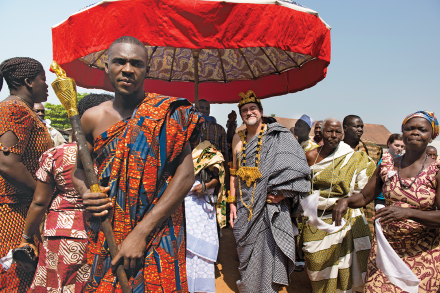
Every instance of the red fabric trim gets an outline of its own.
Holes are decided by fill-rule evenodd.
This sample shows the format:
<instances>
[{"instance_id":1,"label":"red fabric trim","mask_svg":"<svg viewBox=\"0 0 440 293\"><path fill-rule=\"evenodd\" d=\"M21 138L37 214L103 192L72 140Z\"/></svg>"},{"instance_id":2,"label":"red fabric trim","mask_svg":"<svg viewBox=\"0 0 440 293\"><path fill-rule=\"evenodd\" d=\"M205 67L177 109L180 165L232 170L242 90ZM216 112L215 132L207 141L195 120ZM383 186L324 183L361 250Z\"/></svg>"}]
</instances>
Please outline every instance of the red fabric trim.
<instances>
[{"instance_id":1,"label":"red fabric trim","mask_svg":"<svg viewBox=\"0 0 440 293\"><path fill-rule=\"evenodd\" d=\"M330 31L317 16L276 5L185 0L130 0L104 3L70 16L67 20L52 29L53 49L53 57L80 86L88 88L95 88L113 91L106 74L102 71L88 67L76 59L107 48L116 39L125 35L131 35L148 45L194 48L274 47L285 50L309 55L318 59L309 62L300 69L291 70L280 75L273 75L253 80L225 83L200 83L199 88L199 97L214 102L221 103L238 101L237 93L244 92L252 88L259 98L290 93L305 89L314 85L325 77L331 54ZM169 86L166 81L146 80L145 86L149 91L194 100L194 83L174 82Z\"/></svg>"}]
</instances>

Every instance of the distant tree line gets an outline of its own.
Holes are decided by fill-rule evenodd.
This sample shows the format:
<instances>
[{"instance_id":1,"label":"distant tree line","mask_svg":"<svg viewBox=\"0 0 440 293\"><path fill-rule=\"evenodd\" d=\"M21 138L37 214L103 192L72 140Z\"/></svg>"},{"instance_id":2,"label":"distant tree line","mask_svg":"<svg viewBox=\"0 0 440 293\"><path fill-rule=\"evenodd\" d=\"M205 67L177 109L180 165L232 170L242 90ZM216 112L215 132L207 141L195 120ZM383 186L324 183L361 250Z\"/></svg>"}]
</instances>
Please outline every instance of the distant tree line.
<instances>
[{"instance_id":1,"label":"distant tree line","mask_svg":"<svg viewBox=\"0 0 440 293\"><path fill-rule=\"evenodd\" d=\"M46 112L45 119L49 119L51 122L51 126L60 129L64 130L65 129L71 128L71 126L70 121L68 117L67 112L64 107L60 104L45 103L44 105L46 109ZM90 93L77 93L77 98L78 102L85 96L89 94Z\"/></svg>"}]
</instances>

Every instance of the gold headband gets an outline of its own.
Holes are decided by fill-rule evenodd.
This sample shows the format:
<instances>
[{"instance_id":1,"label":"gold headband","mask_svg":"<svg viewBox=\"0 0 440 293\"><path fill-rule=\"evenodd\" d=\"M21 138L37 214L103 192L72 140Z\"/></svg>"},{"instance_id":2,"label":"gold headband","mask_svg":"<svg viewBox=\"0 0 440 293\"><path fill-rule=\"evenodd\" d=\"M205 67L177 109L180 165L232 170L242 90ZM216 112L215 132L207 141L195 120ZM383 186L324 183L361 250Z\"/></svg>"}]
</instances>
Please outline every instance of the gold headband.
<instances>
[{"instance_id":1,"label":"gold headband","mask_svg":"<svg viewBox=\"0 0 440 293\"><path fill-rule=\"evenodd\" d=\"M259 105L261 109L263 108L261 103L259 99L257 98L255 94L252 90L247 90L249 91L245 94L241 92L240 94L239 92L239 96L243 98L239 101L238 107L240 110L241 106L242 106L249 103L255 103Z\"/></svg>"}]
</instances>

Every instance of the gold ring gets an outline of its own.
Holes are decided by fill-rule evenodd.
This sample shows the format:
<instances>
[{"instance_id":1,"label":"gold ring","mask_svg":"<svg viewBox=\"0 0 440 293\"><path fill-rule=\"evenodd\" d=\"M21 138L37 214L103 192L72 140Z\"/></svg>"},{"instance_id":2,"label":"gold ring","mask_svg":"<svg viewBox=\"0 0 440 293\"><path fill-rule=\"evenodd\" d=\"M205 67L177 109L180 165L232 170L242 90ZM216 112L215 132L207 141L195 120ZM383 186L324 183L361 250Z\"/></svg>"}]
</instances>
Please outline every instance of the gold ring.
<instances>
[{"instance_id":1,"label":"gold ring","mask_svg":"<svg viewBox=\"0 0 440 293\"><path fill-rule=\"evenodd\" d=\"M270 204L273 203L271 199L266 199L266 202Z\"/></svg>"}]
</instances>

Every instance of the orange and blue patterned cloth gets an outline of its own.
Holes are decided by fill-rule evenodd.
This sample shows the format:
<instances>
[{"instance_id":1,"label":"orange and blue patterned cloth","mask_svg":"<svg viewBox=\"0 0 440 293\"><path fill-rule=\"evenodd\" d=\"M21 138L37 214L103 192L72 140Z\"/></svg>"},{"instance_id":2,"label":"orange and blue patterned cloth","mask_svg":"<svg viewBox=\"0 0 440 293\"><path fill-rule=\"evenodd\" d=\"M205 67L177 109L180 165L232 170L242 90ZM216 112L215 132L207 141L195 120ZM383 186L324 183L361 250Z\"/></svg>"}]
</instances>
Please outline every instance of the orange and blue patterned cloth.
<instances>
[{"instance_id":1,"label":"orange and blue patterned cloth","mask_svg":"<svg viewBox=\"0 0 440 293\"><path fill-rule=\"evenodd\" d=\"M439 134L440 129L439 126L438 121L434 114L434 112L424 111L419 111L412 113L407 116L402 123L402 130L403 132L404 125L412 118L419 117L424 118L430 122L433 130L432 135L432 139L435 139Z\"/></svg>"},{"instance_id":2,"label":"orange and blue patterned cloth","mask_svg":"<svg viewBox=\"0 0 440 293\"><path fill-rule=\"evenodd\" d=\"M148 93L143 101L134 112L131 118L121 120L94 140L94 153L99 169L98 173L102 185L110 187L109 195L115 207L109 214L118 245L157 203L175 173L179 156L188 143L196 143L203 119L195 109L187 100ZM184 220L184 207L182 202L172 215L159 227L152 232L148 238L144 263L129 278L133 292L187 292L185 253L186 238ZM120 287L110 267L111 258L104 235L100 230L99 219L90 218L88 257L88 263L92 266L91 275L87 288L88 292L120 292Z\"/></svg>"}]
</instances>

